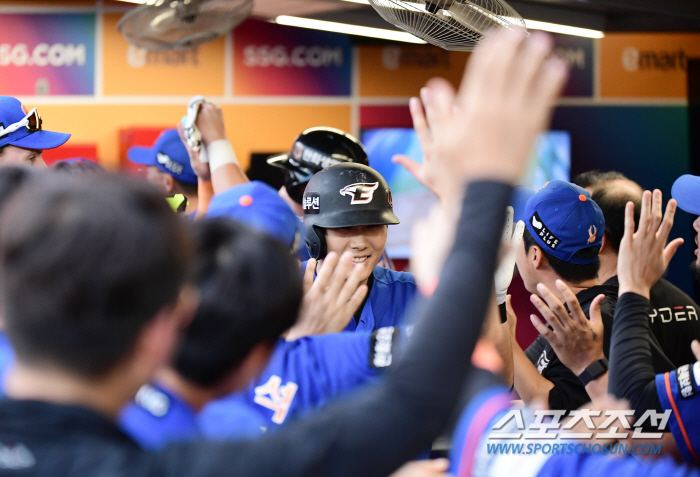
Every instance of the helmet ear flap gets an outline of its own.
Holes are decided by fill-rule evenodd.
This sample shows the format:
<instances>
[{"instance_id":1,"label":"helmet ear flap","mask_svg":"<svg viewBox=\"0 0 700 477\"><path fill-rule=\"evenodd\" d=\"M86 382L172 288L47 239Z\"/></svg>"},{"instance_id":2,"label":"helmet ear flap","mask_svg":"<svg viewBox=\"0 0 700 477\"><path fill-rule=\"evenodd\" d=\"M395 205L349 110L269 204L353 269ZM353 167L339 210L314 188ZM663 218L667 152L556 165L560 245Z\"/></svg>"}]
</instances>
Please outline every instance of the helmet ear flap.
<instances>
[{"instance_id":1,"label":"helmet ear flap","mask_svg":"<svg viewBox=\"0 0 700 477\"><path fill-rule=\"evenodd\" d=\"M324 229L313 224L311 227L307 227L306 234L306 244L310 257L318 260L324 258L327 254L327 247Z\"/></svg>"}]
</instances>

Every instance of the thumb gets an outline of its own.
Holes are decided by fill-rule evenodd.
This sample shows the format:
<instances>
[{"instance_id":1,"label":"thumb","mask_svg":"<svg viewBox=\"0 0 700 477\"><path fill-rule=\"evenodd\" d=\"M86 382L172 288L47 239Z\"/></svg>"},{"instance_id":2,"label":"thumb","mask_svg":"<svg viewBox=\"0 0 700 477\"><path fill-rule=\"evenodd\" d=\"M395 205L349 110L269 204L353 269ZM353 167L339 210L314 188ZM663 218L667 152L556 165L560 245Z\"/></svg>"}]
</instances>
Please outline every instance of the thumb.
<instances>
[{"instance_id":1,"label":"thumb","mask_svg":"<svg viewBox=\"0 0 700 477\"><path fill-rule=\"evenodd\" d=\"M314 280L314 273L316 266L316 259L310 259L307 263L303 279L303 291L305 295L311 288L313 284Z\"/></svg>"},{"instance_id":2,"label":"thumb","mask_svg":"<svg viewBox=\"0 0 700 477\"><path fill-rule=\"evenodd\" d=\"M697 340L693 340L691 344L691 349L696 359L696 360L700 361L700 342Z\"/></svg>"},{"instance_id":3,"label":"thumb","mask_svg":"<svg viewBox=\"0 0 700 477\"><path fill-rule=\"evenodd\" d=\"M590 306L589 314L590 322L592 329L600 334L603 330L604 326L603 325L601 313L601 302L605 299L605 295L602 294L595 297Z\"/></svg>"},{"instance_id":4,"label":"thumb","mask_svg":"<svg viewBox=\"0 0 700 477\"><path fill-rule=\"evenodd\" d=\"M664 259L666 264L668 264L679 248L684 242L684 239L678 238L668 244L664 250Z\"/></svg>"}]
</instances>

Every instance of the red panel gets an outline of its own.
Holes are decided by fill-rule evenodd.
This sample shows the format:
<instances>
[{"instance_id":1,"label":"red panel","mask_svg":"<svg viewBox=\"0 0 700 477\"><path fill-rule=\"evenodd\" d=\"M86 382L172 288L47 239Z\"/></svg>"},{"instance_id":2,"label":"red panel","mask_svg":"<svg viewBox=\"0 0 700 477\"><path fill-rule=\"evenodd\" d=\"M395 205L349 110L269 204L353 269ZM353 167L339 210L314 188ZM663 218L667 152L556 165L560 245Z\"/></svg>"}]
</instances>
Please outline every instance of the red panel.
<instances>
[{"instance_id":1,"label":"red panel","mask_svg":"<svg viewBox=\"0 0 700 477\"><path fill-rule=\"evenodd\" d=\"M523 282L520 276L516 273L509 289L512 299L513 308L518 318L516 333L516 339L524 351L539 334L530 321L530 315L533 314L540 316L538 311L530 301L531 293L526 290Z\"/></svg>"},{"instance_id":2,"label":"red panel","mask_svg":"<svg viewBox=\"0 0 700 477\"><path fill-rule=\"evenodd\" d=\"M151 147L162 132L170 127L165 126L160 128L148 127L137 127L119 130L119 147L120 169L132 175L140 175L139 170L141 166L131 163L127 157L127 153L130 148L136 146Z\"/></svg>"},{"instance_id":3,"label":"red panel","mask_svg":"<svg viewBox=\"0 0 700 477\"><path fill-rule=\"evenodd\" d=\"M43 160L49 167L58 161L68 159L81 158L96 162L99 162L97 156L97 146L94 144L67 144L54 149L48 149L43 151L42 156Z\"/></svg>"},{"instance_id":4,"label":"red panel","mask_svg":"<svg viewBox=\"0 0 700 477\"><path fill-rule=\"evenodd\" d=\"M362 106L360 109L360 125L361 129L378 128L390 127L395 128L412 128L413 126L408 105L393 105L391 106Z\"/></svg>"}]
</instances>

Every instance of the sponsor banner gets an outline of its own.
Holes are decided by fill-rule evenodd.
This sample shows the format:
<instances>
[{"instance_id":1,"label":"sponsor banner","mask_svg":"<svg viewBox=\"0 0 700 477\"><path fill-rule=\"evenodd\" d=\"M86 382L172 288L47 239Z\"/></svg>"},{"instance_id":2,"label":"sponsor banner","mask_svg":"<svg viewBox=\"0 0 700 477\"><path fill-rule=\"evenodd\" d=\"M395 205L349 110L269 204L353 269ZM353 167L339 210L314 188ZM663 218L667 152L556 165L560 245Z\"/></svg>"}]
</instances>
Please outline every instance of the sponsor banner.
<instances>
[{"instance_id":1,"label":"sponsor banner","mask_svg":"<svg viewBox=\"0 0 700 477\"><path fill-rule=\"evenodd\" d=\"M457 87L460 82L469 53L447 51L437 47L425 45L391 45L387 46L373 45L359 46L359 95L366 96L401 97L416 96L421 89L429 79L437 76L445 78Z\"/></svg>"},{"instance_id":2,"label":"sponsor banner","mask_svg":"<svg viewBox=\"0 0 700 477\"><path fill-rule=\"evenodd\" d=\"M369 45L359 47L360 82L359 87L361 96L405 97L416 95L429 79L436 77L447 78L456 88L460 83L469 54L464 52L452 52L428 45L391 45L387 46ZM564 91L564 96L589 97L593 96L593 63L594 44L592 39L583 38L566 35L553 35L555 42L555 53L565 59L571 68L569 81Z\"/></svg>"},{"instance_id":3,"label":"sponsor banner","mask_svg":"<svg viewBox=\"0 0 700 477\"><path fill-rule=\"evenodd\" d=\"M631 34L618 34L610 33L600 40L600 96L606 98L687 98L687 64L688 58L700 56L700 34L661 33Z\"/></svg>"},{"instance_id":4,"label":"sponsor banner","mask_svg":"<svg viewBox=\"0 0 700 477\"><path fill-rule=\"evenodd\" d=\"M244 96L267 95L338 96L349 96L351 92L352 51L348 36L332 33L278 25L271 23L250 20L237 27L234 31L234 94Z\"/></svg>"},{"instance_id":5,"label":"sponsor banner","mask_svg":"<svg viewBox=\"0 0 700 477\"><path fill-rule=\"evenodd\" d=\"M95 14L54 14L50 15L30 14L1 14L0 22L0 92L10 95L94 95L95 35Z\"/></svg>"},{"instance_id":6,"label":"sponsor banner","mask_svg":"<svg viewBox=\"0 0 700 477\"><path fill-rule=\"evenodd\" d=\"M197 94L219 96L224 95L224 75L225 41L223 37L193 49L165 51L149 51L130 45L117 30L117 24L122 15L116 14L104 14L103 60L104 64L104 95L193 95Z\"/></svg>"}]
</instances>

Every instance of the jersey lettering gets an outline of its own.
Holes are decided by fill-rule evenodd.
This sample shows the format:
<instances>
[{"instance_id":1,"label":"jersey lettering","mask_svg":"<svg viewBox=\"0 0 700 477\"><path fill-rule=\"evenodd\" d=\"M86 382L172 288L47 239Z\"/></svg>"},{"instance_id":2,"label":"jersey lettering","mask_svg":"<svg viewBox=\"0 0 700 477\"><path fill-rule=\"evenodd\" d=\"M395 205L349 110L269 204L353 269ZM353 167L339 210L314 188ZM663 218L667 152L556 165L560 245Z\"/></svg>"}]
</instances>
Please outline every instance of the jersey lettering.
<instances>
[{"instance_id":1,"label":"jersey lettering","mask_svg":"<svg viewBox=\"0 0 700 477\"><path fill-rule=\"evenodd\" d=\"M285 421L295 395L298 389L298 385L293 382L289 382L285 385L281 386L282 379L278 376L274 375L265 384L255 388L255 393L254 402L264 407L273 411L272 421L277 424L281 424Z\"/></svg>"}]
</instances>

